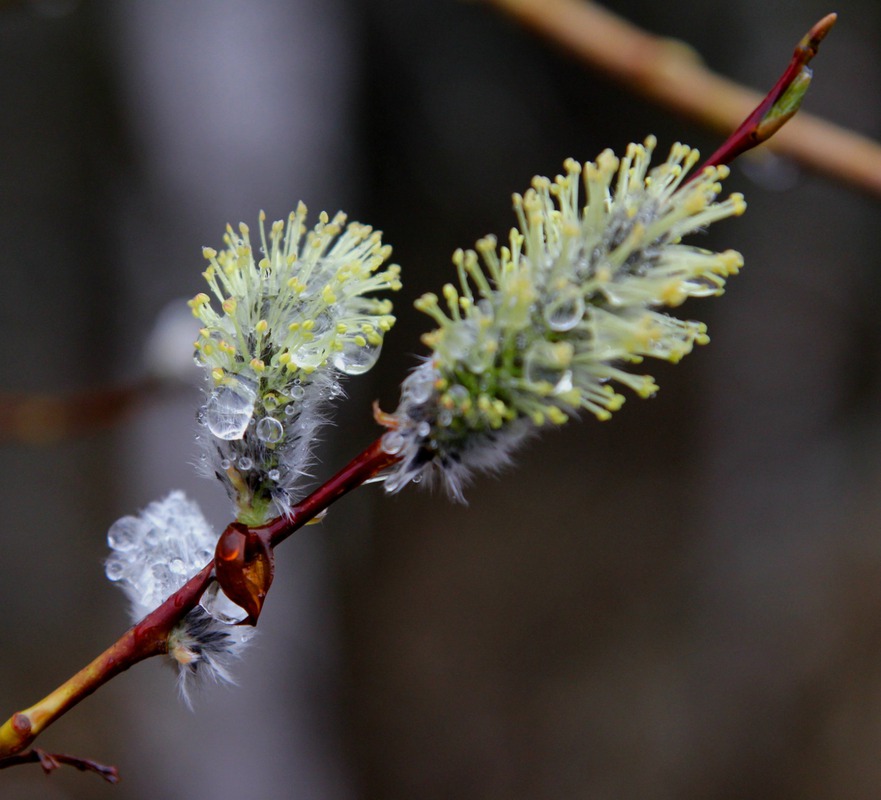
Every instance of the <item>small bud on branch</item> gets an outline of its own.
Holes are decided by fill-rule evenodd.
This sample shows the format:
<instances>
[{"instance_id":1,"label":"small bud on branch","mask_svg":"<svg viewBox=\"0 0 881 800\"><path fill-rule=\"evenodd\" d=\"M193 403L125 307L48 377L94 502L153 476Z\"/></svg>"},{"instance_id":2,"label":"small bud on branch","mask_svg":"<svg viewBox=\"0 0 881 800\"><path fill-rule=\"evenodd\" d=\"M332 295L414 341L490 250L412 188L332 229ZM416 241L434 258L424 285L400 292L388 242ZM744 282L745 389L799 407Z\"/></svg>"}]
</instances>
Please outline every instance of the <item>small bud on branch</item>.
<instances>
[{"instance_id":1,"label":"small bud on branch","mask_svg":"<svg viewBox=\"0 0 881 800\"><path fill-rule=\"evenodd\" d=\"M812 78L812 71L806 66L817 53L820 44L837 20L837 14L831 12L814 25L796 46L791 61L772 89L743 122L707 160L703 167L731 163L737 156L755 147L768 139L782 127L798 110Z\"/></svg>"}]
</instances>

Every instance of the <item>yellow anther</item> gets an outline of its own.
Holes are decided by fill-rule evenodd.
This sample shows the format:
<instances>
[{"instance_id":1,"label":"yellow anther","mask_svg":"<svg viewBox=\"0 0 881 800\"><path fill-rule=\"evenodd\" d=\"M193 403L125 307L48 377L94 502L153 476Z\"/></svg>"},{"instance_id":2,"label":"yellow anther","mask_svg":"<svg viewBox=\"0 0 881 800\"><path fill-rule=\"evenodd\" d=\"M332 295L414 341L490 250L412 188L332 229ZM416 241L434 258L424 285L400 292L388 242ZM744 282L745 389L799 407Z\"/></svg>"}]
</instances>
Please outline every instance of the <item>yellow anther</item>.
<instances>
[{"instance_id":1,"label":"yellow anther","mask_svg":"<svg viewBox=\"0 0 881 800\"><path fill-rule=\"evenodd\" d=\"M562 410L555 406L550 406L547 410L547 417L552 424L561 425L567 422L569 418Z\"/></svg>"},{"instance_id":2,"label":"yellow anther","mask_svg":"<svg viewBox=\"0 0 881 800\"><path fill-rule=\"evenodd\" d=\"M195 310L198 307L209 303L211 298L205 293L199 293L194 297L188 301L188 305Z\"/></svg>"}]
</instances>

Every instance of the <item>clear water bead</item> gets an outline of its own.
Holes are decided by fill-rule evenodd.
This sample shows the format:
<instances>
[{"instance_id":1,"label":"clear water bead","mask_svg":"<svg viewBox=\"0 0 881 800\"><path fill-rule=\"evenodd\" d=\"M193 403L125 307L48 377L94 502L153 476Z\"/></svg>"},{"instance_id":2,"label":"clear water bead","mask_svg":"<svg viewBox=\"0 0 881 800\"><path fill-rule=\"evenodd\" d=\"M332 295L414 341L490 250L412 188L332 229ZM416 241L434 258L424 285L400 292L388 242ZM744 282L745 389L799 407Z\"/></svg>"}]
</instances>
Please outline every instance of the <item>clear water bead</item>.
<instances>
[{"instance_id":1,"label":"clear water bead","mask_svg":"<svg viewBox=\"0 0 881 800\"><path fill-rule=\"evenodd\" d=\"M474 325L469 320L464 320L454 325L447 326L444 330L441 342L441 347L446 357L452 360L461 360L476 341L477 335Z\"/></svg>"},{"instance_id":2,"label":"clear water bead","mask_svg":"<svg viewBox=\"0 0 881 800\"><path fill-rule=\"evenodd\" d=\"M470 394L467 388L459 384L455 384L448 390L448 394L455 404L461 406L464 402L470 398Z\"/></svg>"},{"instance_id":3,"label":"clear water bead","mask_svg":"<svg viewBox=\"0 0 881 800\"><path fill-rule=\"evenodd\" d=\"M108 544L113 550L120 551L128 551L136 547L142 535L144 525L138 518L131 516L125 516L115 522L110 528L107 535L107 540Z\"/></svg>"},{"instance_id":4,"label":"clear water bead","mask_svg":"<svg viewBox=\"0 0 881 800\"><path fill-rule=\"evenodd\" d=\"M238 469L245 471L249 470L253 467L253 463L252 459L246 456L243 456L238 459Z\"/></svg>"},{"instance_id":5,"label":"clear water bead","mask_svg":"<svg viewBox=\"0 0 881 800\"><path fill-rule=\"evenodd\" d=\"M200 605L212 618L226 625L234 625L244 620L247 616L247 612L228 598L215 581L204 593L200 601Z\"/></svg>"},{"instance_id":6,"label":"clear water bead","mask_svg":"<svg viewBox=\"0 0 881 800\"><path fill-rule=\"evenodd\" d=\"M434 391L435 375L433 371L426 372L425 370L421 369L413 373L412 378L407 381L405 385L410 398L414 403L419 404L426 402L432 395Z\"/></svg>"},{"instance_id":7,"label":"clear water bead","mask_svg":"<svg viewBox=\"0 0 881 800\"><path fill-rule=\"evenodd\" d=\"M495 355L495 351L490 347L484 346L488 343L479 344L468 350L463 359L465 366L473 373L479 375L483 373L492 365Z\"/></svg>"},{"instance_id":8,"label":"clear water bead","mask_svg":"<svg viewBox=\"0 0 881 800\"><path fill-rule=\"evenodd\" d=\"M283 438L284 432L284 428L281 422L271 417L264 417L257 423L256 430L256 435L259 440L268 444L274 444L279 442Z\"/></svg>"},{"instance_id":9,"label":"clear water bead","mask_svg":"<svg viewBox=\"0 0 881 800\"><path fill-rule=\"evenodd\" d=\"M585 313L585 303L581 292L573 286L559 292L552 301L544 307L543 315L548 325L552 330L561 332L570 330L580 323Z\"/></svg>"},{"instance_id":10,"label":"clear water bead","mask_svg":"<svg viewBox=\"0 0 881 800\"><path fill-rule=\"evenodd\" d=\"M396 455L402 450L406 442L405 438L399 431L390 431L382 436L382 447L383 451L391 455Z\"/></svg>"},{"instance_id":11,"label":"clear water bead","mask_svg":"<svg viewBox=\"0 0 881 800\"><path fill-rule=\"evenodd\" d=\"M111 581L116 582L121 580L126 577L129 570L129 563L121 557L117 556L112 556L105 564L105 576Z\"/></svg>"},{"instance_id":12,"label":"clear water bead","mask_svg":"<svg viewBox=\"0 0 881 800\"><path fill-rule=\"evenodd\" d=\"M174 558L168 564L170 572L174 575L179 576L184 576L187 572L187 566L181 558Z\"/></svg>"},{"instance_id":13,"label":"clear water bead","mask_svg":"<svg viewBox=\"0 0 881 800\"><path fill-rule=\"evenodd\" d=\"M236 440L242 438L253 416L256 399L256 391L253 383L245 378L229 378L228 383L215 388L205 405L205 418L207 426L213 435L222 440Z\"/></svg>"},{"instance_id":14,"label":"clear water bead","mask_svg":"<svg viewBox=\"0 0 881 800\"><path fill-rule=\"evenodd\" d=\"M381 350L381 344L372 346L369 342L364 345L360 346L352 340L345 340L342 349L334 354L332 363L335 368L348 375L361 375L370 370L378 360Z\"/></svg>"},{"instance_id":15,"label":"clear water bead","mask_svg":"<svg viewBox=\"0 0 881 800\"><path fill-rule=\"evenodd\" d=\"M572 347L567 343L558 343L554 344L544 341L538 341L531 346L524 359L524 376L529 383L536 384L550 384L555 395L570 390L573 386L570 366L572 358Z\"/></svg>"}]
</instances>

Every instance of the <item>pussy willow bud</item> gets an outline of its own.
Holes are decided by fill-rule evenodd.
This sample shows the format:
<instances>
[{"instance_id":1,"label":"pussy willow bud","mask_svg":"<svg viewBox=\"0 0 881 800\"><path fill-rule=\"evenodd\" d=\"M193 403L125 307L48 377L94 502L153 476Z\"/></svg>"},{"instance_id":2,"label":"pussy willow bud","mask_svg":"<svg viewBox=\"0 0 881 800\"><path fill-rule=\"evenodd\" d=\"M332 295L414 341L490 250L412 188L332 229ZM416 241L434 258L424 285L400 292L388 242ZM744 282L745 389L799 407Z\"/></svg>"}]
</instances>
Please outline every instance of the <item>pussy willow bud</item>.
<instances>
[{"instance_id":1,"label":"pussy willow bud","mask_svg":"<svg viewBox=\"0 0 881 800\"><path fill-rule=\"evenodd\" d=\"M391 301L364 296L380 290L400 288L399 267L393 265L380 269L392 251L381 242L381 233L359 223L347 223L342 212L331 219L323 212L316 227L306 230L306 208L302 204L286 220L272 223L267 237L264 213L260 214L259 251L255 252L247 225L227 228L221 253L206 247L203 252L209 264L203 275L221 310L215 310L207 293L200 293L190 301L193 313L203 324L196 346L196 362L208 371L209 383L206 401L200 412L204 472L219 477L235 500L239 519L253 526L288 510L311 457L311 449L329 400L342 394L341 377L366 373L378 359L385 332L394 324Z\"/></svg>"},{"instance_id":2,"label":"pussy willow bud","mask_svg":"<svg viewBox=\"0 0 881 800\"><path fill-rule=\"evenodd\" d=\"M498 468L527 434L544 426L561 425L582 409L605 421L624 401L615 383L647 398L658 389L651 376L630 371L647 356L674 362L708 339L704 323L680 320L663 311L689 298L721 294L726 278L743 266L740 254L731 250L719 253L682 243L683 237L746 209L741 194L716 202L728 167L710 167L686 184L685 175L698 162L698 152L676 143L665 162L649 170L655 140L652 136L642 144L631 144L622 160L607 150L592 163L565 162L565 174L551 180L537 176L524 196L513 196L519 226L511 231L508 244L499 248L493 236L479 241L475 251L458 251L454 256L459 286L445 285L442 300L430 293L416 303L439 326L423 338L433 352L404 382L398 410L381 418L390 428L383 438L385 449L402 457L384 483L390 492L425 476L441 480L453 496L461 500L463 483L474 468Z\"/></svg>"},{"instance_id":3,"label":"pussy willow bud","mask_svg":"<svg viewBox=\"0 0 881 800\"><path fill-rule=\"evenodd\" d=\"M156 608L200 570L212 558L217 537L196 503L187 499L182 492L176 490L163 499L149 504L139 515L122 517L110 527L107 538L111 551L105 565L106 576L124 591L129 600L131 620L136 623ZM231 626L213 618L198 606L178 623L168 637L168 655L178 668L180 693L189 704L190 690L200 682L233 682L228 668L240 655L246 641L251 637L253 629ZM216 585L212 585L212 597L216 596Z\"/></svg>"}]
</instances>

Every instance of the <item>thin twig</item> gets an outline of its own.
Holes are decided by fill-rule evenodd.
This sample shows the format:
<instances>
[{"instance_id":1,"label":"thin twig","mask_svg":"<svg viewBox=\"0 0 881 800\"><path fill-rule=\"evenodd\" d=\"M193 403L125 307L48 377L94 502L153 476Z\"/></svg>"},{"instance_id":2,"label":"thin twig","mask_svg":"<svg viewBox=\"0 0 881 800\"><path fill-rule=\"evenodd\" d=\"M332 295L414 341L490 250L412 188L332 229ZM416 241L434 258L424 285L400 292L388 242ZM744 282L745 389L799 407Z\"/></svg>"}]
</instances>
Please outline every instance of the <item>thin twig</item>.
<instances>
[{"instance_id":1,"label":"thin twig","mask_svg":"<svg viewBox=\"0 0 881 800\"><path fill-rule=\"evenodd\" d=\"M589 0L484 0L528 27L573 53L589 65L636 93L726 136L736 127L762 99L761 95L711 71L703 65L693 51L682 43L650 34ZM768 143L770 148L821 174L877 195L881 195L881 145L868 138L803 112Z\"/></svg>"},{"instance_id":2,"label":"thin twig","mask_svg":"<svg viewBox=\"0 0 881 800\"><path fill-rule=\"evenodd\" d=\"M27 763L39 763L47 775L62 766L70 766L80 771L95 773L109 783L116 784L121 780L116 766L105 765L92 760L61 753L49 753L39 748L34 748L25 752L0 760L0 769Z\"/></svg>"},{"instance_id":3,"label":"thin twig","mask_svg":"<svg viewBox=\"0 0 881 800\"><path fill-rule=\"evenodd\" d=\"M23 759L23 753L46 728L80 702L114 677L140 661L167 652L167 640L170 632L197 603L213 579L214 563L213 559L196 575L89 664L44 698L28 708L12 715L0 728L0 766L32 762L34 758ZM251 530L271 547L276 546L327 508L338 499L394 463L398 458L382 450L381 440L376 440L333 477L294 507L289 516L277 518L266 525Z\"/></svg>"}]
</instances>

